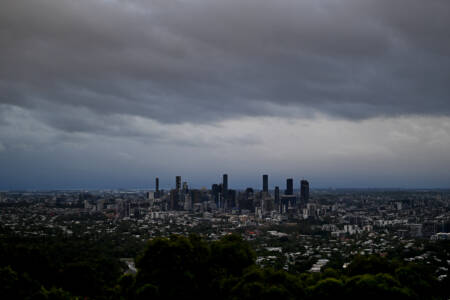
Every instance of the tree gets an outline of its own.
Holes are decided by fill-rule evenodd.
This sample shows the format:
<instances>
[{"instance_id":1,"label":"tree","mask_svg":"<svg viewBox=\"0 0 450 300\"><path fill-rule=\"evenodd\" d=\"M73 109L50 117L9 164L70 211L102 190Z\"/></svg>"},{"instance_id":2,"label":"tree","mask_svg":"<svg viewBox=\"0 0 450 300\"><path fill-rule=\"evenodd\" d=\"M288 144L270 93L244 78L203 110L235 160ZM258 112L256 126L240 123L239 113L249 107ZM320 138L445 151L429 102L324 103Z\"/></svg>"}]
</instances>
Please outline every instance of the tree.
<instances>
[{"instance_id":1,"label":"tree","mask_svg":"<svg viewBox=\"0 0 450 300\"><path fill-rule=\"evenodd\" d=\"M381 273L394 274L396 266L392 263L391 263L385 258L374 255L369 256L356 256L350 264L347 269L348 275L352 276L366 274L376 274Z\"/></svg>"},{"instance_id":2,"label":"tree","mask_svg":"<svg viewBox=\"0 0 450 300\"><path fill-rule=\"evenodd\" d=\"M0 268L0 294L7 299L13 299L18 297L19 293L19 289L20 289L18 276L16 272L11 269L12 268L8 266L6 267Z\"/></svg>"},{"instance_id":3,"label":"tree","mask_svg":"<svg viewBox=\"0 0 450 300\"><path fill-rule=\"evenodd\" d=\"M345 284L346 296L349 299L364 299L368 300L391 299L411 299L412 295L410 290L401 286L399 282L390 275L380 273L376 275L369 274L359 275L350 278Z\"/></svg>"},{"instance_id":4,"label":"tree","mask_svg":"<svg viewBox=\"0 0 450 300\"><path fill-rule=\"evenodd\" d=\"M224 237L220 240L211 244L211 262L214 267L214 270L222 276L241 276L245 269L255 264L255 254L248 243L243 240L240 236L234 235L229 235Z\"/></svg>"},{"instance_id":5,"label":"tree","mask_svg":"<svg viewBox=\"0 0 450 300\"><path fill-rule=\"evenodd\" d=\"M137 260L138 273L136 279L136 289L148 284L158 287L158 292L161 298L191 297L190 298L206 296L219 296L222 287L227 286L233 282L233 278L242 276L245 269L255 264L255 256L253 251L247 243L243 241L241 237L233 235L227 236L216 242L208 243L196 235L190 235L188 238L174 235L169 238L156 238L149 241L144 252Z\"/></svg>"},{"instance_id":6,"label":"tree","mask_svg":"<svg viewBox=\"0 0 450 300\"><path fill-rule=\"evenodd\" d=\"M272 269L262 269L255 267L246 272L231 290L229 298L234 299L275 299L279 300L300 299L304 298L304 291L301 283L296 276L283 271L275 271Z\"/></svg>"},{"instance_id":7,"label":"tree","mask_svg":"<svg viewBox=\"0 0 450 300\"><path fill-rule=\"evenodd\" d=\"M200 286L204 283L201 282L202 272L207 271L206 265L209 255L209 250L207 244L203 241L193 236L188 238L180 236L172 236L169 238L156 238L149 241L143 255L138 258L137 263L138 272L136 280L136 284L138 289L147 284L151 284L158 287L161 298L193 297L198 296L198 292L201 291Z\"/></svg>"},{"instance_id":8,"label":"tree","mask_svg":"<svg viewBox=\"0 0 450 300\"><path fill-rule=\"evenodd\" d=\"M410 264L397 268L395 272L396 277L402 286L404 286L412 290L417 295L419 299L429 299L435 297L439 295L439 282L431 274L425 267L414 264Z\"/></svg>"},{"instance_id":9,"label":"tree","mask_svg":"<svg viewBox=\"0 0 450 300\"><path fill-rule=\"evenodd\" d=\"M343 296L345 291L343 282L341 280L334 278L325 278L327 279L320 280L317 284L313 286L308 288L307 292L310 299L341 299Z\"/></svg>"}]
</instances>

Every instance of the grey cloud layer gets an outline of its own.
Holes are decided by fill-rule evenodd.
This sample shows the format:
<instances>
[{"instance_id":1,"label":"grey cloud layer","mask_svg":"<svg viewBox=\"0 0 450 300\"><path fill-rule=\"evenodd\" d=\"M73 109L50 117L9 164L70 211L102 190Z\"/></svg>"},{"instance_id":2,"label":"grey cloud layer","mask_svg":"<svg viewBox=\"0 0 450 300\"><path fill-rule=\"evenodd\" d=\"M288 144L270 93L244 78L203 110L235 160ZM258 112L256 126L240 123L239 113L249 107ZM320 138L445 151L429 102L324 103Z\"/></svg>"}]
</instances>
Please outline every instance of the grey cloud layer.
<instances>
[{"instance_id":1,"label":"grey cloud layer","mask_svg":"<svg viewBox=\"0 0 450 300\"><path fill-rule=\"evenodd\" d=\"M124 0L96 1L44 0L38 1L2 0L0 13L0 103L21 106L33 111L46 123L66 131L96 131L115 123L116 115L133 115L170 123L185 122L206 122L249 115L305 115L316 112L352 119L361 119L384 115L425 114L450 115L450 2L446 0L365 0L322 0L294 1L242 0L140 1ZM92 113L100 119L100 123L85 120Z\"/></svg>"}]
</instances>

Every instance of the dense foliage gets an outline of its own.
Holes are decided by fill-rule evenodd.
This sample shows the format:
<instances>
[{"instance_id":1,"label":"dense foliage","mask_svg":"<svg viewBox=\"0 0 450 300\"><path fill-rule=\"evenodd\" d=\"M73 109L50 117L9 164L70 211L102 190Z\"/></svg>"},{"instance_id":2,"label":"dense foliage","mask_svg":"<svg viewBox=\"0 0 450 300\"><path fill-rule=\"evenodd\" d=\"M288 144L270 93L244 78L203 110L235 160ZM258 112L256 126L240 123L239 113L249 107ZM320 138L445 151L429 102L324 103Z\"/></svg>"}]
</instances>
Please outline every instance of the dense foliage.
<instances>
[{"instance_id":1,"label":"dense foliage","mask_svg":"<svg viewBox=\"0 0 450 300\"><path fill-rule=\"evenodd\" d=\"M194 234L188 237L174 236L167 238L154 238L147 243L146 247L136 259L137 274L125 273L127 266L119 260L112 244L107 241L93 242L77 239L25 239L13 238L3 234L0 244L0 294L3 299L203 299L396 299L448 299L449 294L446 288L448 281L438 281L427 266L388 259L378 256L357 256L346 269L339 270L328 268L320 273L308 273L294 274L270 268L261 268L255 264L255 254L249 244L236 235L225 236L220 241L208 242Z\"/></svg>"}]
</instances>

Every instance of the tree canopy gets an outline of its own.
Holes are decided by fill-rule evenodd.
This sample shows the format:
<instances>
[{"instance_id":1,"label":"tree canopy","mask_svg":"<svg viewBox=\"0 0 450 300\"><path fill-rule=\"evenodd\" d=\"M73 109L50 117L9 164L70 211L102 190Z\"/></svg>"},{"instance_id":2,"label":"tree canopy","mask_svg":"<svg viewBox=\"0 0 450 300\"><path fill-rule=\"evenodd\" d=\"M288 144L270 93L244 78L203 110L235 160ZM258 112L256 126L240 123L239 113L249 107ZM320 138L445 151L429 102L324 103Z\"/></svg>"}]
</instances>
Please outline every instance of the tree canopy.
<instances>
[{"instance_id":1,"label":"tree canopy","mask_svg":"<svg viewBox=\"0 0 450 300\"><path fill-rule=\"evenodd\" d=\"M57 239L43 240L0 239L0 294L3 299L178 299L275 299L279 300L292 299L449 299L447 281L438 281L429 267L422 265L384 258L379 256L356 256L346 269L335 269L327 267L319 273L293 273L257 266L255 253L249 244L237 235L227 235L216 241L206 241L197 235L183 236L174 235L169 237L161 237L150 239L136 259L137 274L126 274L127 267L119 259L108 241L94 243L80 239Z\"/></svg>"}]
</instances>

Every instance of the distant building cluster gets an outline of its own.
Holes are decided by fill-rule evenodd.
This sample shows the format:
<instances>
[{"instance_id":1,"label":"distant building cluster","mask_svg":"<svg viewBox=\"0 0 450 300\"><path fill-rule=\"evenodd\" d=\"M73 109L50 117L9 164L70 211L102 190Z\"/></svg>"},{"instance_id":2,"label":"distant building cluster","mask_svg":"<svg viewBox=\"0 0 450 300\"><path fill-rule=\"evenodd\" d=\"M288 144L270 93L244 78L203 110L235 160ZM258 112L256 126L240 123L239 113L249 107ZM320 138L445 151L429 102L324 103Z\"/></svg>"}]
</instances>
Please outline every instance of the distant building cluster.
<instances>
[{"instance_id":1,"label":"distant building cluster","mask_svg":"<svg viewBox=\"0 0 450 300\"><path fill-rule=\"evenodd\" d=\"M15 234L46 238L50 236L72 236L95 239L106 235L118 240L144 242L151 238L161 236L199 234L211 240L216 240L231 233L239 233L246 239L256 242L258 264L268 266L281 265L286 269L295 268L298 264L311 272L320 272L333 258L341 257L347 261L354 255L385 255L394 249L400 249L407 261L438 262L435 271L438 278L445 278L448 266L447 261L422 245L426 242L435 243L450 239L450 190L404 190L318 189L310 190L308 181L300 180L297 185L291 177L286 180L286 187L270 187L268 175L262 175L262 190L251 189L235 190L230 188L228 175L224 174L220 183L213 184L210 189L190 189L180 176L175 177L174 188L167 191L160 189L160 181L156 177L154 190L38 191L9 191L0 193L0 226Z\"/></svg>"},{"instance_id":2,"label":"distant building cluster","mask_svg":"<svg viewBox=\"0 0 450 300\"><path fill-rule=\"evenodd\" d=\"M216 183L212 185L210 190L204 189L190 189L186 181L182 183L181 176L176 176L175 181L175 188L168 191L159 190L159 178L155 178L155 190L147 192L147 197L152 211L179 211L210 212L219 211L224 212L255 213L261 217L268 216L275 213L281 214L298 213L302 213L307 217L310 211L309 200L309 182L303 179L299 181L298 192L294 192L294 181L291 177L286 180L286 187L283 193L280 193L280 188L276 185L273 190L269 190L269 176L266 174L262 175L262 190L256 191L250 187L242 191L238 191L230 188L228 182L228 174L223 174L221 183Z\"/></svg>"}]
</instances>

